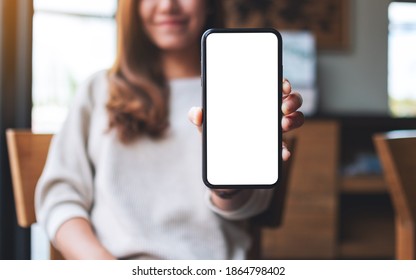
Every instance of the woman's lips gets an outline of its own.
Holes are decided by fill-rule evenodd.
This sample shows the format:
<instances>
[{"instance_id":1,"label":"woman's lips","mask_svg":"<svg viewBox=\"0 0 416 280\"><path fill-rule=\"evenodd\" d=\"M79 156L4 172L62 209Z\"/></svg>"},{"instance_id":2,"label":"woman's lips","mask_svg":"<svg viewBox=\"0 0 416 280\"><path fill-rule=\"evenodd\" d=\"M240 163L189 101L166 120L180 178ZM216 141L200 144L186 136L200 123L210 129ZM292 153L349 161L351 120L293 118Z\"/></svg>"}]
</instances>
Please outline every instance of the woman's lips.
<instances>
[{"instance_id":1,"label":"woman's lips","mask_svg":"<svg viewBox=\"0 0 416 280\"><path fill-rule=\"evenodd\" d=\"M156 22L156 25L164 27L179 27L184 26L187 22L186 20L170 19L166 19L168 20L163 20Z\"/></svg>"}]
</instances>

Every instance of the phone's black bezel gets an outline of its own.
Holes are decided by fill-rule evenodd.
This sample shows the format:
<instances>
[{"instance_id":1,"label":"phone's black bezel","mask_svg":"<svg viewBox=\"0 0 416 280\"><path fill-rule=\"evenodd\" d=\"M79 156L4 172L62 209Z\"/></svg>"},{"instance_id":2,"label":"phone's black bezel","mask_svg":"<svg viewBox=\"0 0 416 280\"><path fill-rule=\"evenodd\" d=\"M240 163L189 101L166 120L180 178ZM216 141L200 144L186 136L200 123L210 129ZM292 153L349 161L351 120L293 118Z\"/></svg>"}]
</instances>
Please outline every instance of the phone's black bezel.
<instances>
[{"instance_id":1,"label":"phone's black bezel","mask_svg":"<svg viewBox=\"0 0 416 280\"><path fill-rule=\"evenodd\" d=\"M267 185L214 185L209 182L207 176L207 136L206 131L207 119L206 114L207 114L206 91L206 41L209 35L213 33L272 33L277 37L278 43L278 75L277 79L278 85L278 121L278 132L279 134L278 139L282 142L282 129L281 125L282 115L281 107L282 103L282 83L283 77L282 54L282 38L280 33L276 30L272 28L215 28L213 29L209 29L202 34L201 43L201 75L202 97L203 116L202 135L203 148L202 153L203 162L202 167L202 175L204 184L208 187L214 189L270 189L276 187L281 179L282 169L282 149L281 147L282 143L276 143L278 145L278 178L275 183Z\"/></svg>"}]
</instances>

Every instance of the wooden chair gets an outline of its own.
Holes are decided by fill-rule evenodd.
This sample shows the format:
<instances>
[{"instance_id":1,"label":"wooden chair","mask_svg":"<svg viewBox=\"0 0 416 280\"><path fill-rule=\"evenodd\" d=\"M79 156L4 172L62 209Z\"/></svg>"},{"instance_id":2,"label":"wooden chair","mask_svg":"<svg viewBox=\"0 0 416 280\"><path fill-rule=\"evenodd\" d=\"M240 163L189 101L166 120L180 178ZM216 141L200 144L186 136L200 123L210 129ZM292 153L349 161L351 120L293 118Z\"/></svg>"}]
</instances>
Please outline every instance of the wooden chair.
<instances>
[{"instance_id":1,"label":"wooden chair","mask_svg":"<svg viewBox=\"0 0 416 280\"><path fill-rule=\"evenodd\" d=\"M396 259L416 259L416 130L405 130L401 131L393 131L381 134L376 134L373 138L379 158L383 168L384 175L388 185L395 212L396 242Z\"/></svg>"},{"instance_id":2,"label":"wooden chair","mask_svg":"<svg viewBox=\"0 0 416 280\"><path fill-rule=\"evenodd\" d=\"M258 259L262 259L262 228L277 228L281 226L283 221L283 216L286 197L290 176L291 167L295 154L295 137L285 139L286 146L291 153L291 157L287 161L283 162L282 173L282 177L280 183L276 188L273 193L269 208L262 213L250 219L250 228L249 228L252 239L252 246L248 253L247 258L253 260Z\"/></svg>"},{"instance_id":3,"label":"wooden chair","mask_svg":"<svg viewBox=\"0 0 416 280\"><path fill-rule=\"evenodd\" d=\"M36 222L34 207L34 193L36 185L44 167L52 135L53 134L34 134L29 130L23 130L7 129L6 134L11 172L17 218L20 227L27 228ZM50 244L50 259L63 259L62 255Z\"/></svg>"}]
</instances>

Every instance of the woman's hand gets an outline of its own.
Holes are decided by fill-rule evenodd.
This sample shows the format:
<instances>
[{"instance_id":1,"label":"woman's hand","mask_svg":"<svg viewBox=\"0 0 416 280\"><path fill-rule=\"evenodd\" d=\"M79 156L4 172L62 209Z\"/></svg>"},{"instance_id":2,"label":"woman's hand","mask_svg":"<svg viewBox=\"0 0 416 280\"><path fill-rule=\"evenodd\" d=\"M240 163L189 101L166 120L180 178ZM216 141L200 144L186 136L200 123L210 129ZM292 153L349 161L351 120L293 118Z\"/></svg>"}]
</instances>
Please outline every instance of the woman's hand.
<instances>
[{"instance_id":1,"label":"woman's hand","mask_svg":"<svg viewBox=\"0 0 416 280\"><path fill-rule=\"evenodd\" d=\"M283 114L282 123L282 131L284 133L299 127L304 123L304 116L300 111L296 111L302 106L302 98L300 94L292 91L290 82L284 78L282 88L282 107L281 109ZM237 209L247 202L252 194L253 190L248 189L237 192L227 189L221 189L217 190L212 190L213 195L211 197L212 203L222 210L230 210ZM202 132L202 107L192 107L188 113L188 116L191 122L197 126L199 132ZM283 160L287 160L290 156L290 152L288 151L284 142L282 142L282 156Z\"/></svg>"},{"instance_id":2,"label":"woman's hand","mask_svg":"<svg viewBox=\"0 0 416 280\"><path fill-rule=\"evenodd\" d=\"M284 79L282 89L282 107L281 109L283 113L282 124L282 129L283 133L284 133L299 127L304 123L304 116L301 111L296 111L302 106L302 98L300 94L296 92L292 92L291 83L286 79ZM202 107L192 107L189 112L188 116L191 122L196 125L199 131L202 132ZM282 145L282 156L283 160L287 160L290 156L290 153L287 149L284 143Z\"/></svg>"},{"instance_id":3,"label":"woman's hand","mask_svg":"<svg viewBox=\"0 0 416 280\"><path fill-rule=\"evenodd\" d=\"M291 84L287 79L283 79L282 94L282 111L283 115L282 122L282 129L283 133L290 131L303 125L304 121L304 116L302 112L298 111L302 104L303 100L300 94L296 92L292 92ZM284 141L282 144L282 156L283 160L287 160L290 156L290 153L286 147Z\"/></svg>"}]
</instances>

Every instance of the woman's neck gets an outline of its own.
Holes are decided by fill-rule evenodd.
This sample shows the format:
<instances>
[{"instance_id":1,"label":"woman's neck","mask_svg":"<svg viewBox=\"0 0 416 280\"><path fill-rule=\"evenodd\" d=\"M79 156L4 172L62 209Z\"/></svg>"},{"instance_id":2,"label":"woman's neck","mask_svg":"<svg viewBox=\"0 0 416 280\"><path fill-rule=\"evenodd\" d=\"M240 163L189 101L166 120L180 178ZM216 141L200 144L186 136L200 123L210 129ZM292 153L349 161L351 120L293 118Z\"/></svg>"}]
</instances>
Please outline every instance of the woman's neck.
<instances>
[{"instance_id":1,"label":"woman's neck","mask_svg":"<svg viewBox=\"0 0 416 280\"><path fill-rule=\"evenodd\" d=\"M200 75L199 48L197 47L193 47L195 48L178 51L165 51L162 56L162 61L166 76L169 80L173 79L195 77Z\"/></svg>"}]
</instances>

